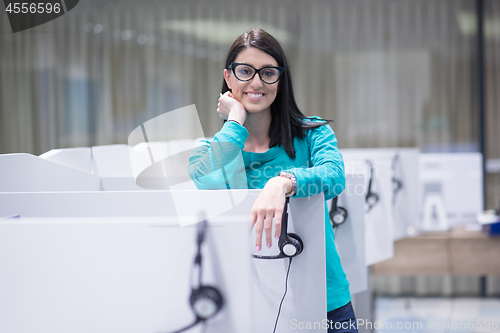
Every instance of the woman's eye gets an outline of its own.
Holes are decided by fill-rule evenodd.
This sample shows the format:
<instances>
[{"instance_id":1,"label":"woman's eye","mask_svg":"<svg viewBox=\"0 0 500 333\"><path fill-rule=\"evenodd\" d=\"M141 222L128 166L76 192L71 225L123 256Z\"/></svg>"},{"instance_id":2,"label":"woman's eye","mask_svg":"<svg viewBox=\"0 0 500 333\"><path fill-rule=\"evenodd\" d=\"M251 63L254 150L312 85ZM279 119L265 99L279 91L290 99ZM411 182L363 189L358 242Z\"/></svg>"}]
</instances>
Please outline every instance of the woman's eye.
<instances>
[{"instance_id":1,"label":"woman's eye","mask_svg":"<svg viewBox=\"0 0 500 333\"><path fill-rule=\"evenodd\" d=\"M251 69L247 67L242 67L244 68L239 68L238 71L240 74L245 75L250 75L252 73Z\"/></svg>"},{"instance_id":2,"label":"woman's eye","mask_svg":"<svg viewBox=\"0 0 500 333\"><path fill-rule=\"evenodd\" d=\"M268 71L264 71L263 74L264 76L271 77L276 74L275 73L275 72L271 70L266 70Z\"/></svg>"}]
</instances>

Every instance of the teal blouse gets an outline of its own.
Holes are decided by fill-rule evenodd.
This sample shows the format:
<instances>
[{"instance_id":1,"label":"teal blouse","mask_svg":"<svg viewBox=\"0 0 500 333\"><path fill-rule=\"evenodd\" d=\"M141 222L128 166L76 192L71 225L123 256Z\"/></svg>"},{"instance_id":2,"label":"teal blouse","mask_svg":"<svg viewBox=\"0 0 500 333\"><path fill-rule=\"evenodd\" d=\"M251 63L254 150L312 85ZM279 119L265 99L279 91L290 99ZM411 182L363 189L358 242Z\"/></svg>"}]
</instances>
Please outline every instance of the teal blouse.
<instances>
[{"instance_id":1,"label":"teal blouse","mask_svg":"<svg viewBox=\"0 0 500 333\"><path fill-rule=\"evenodd\" d=\"M328 125L306 131L306 137L302 139L294 138L295 159L291 159L282 146L276 146L263 153L256 153L243 151L244 145L248 135L246 128L234 122L226 122L220 131L216 134L212 140L203 140L192 150L188 170L191 178L199 189L212 189L239 188L262 189L269 179L276 176L280 171L292 172L297 178L297 192L295 197L301 197L312 196L324 191L325 201L325 236L327 297L327 311L331 311L347 304L351 299L349 288L349 283L343 270L340 259L334 241L334 234L329 219L326 201L342 193L345 187L345 176L343 159L337 147L337 141L334 133ZM322 121L317 116L309 121ZM243 158L237 158L240 153Z\"/></svg>"}]
</instances>

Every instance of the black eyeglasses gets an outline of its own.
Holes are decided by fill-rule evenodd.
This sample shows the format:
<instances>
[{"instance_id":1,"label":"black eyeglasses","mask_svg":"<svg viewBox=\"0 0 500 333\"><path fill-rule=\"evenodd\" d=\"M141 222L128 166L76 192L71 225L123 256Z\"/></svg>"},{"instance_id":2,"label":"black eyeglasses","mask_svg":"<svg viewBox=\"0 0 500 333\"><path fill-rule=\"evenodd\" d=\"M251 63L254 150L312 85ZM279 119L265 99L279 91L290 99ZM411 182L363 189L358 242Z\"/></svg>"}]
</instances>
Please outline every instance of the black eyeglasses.
<instances>
[{"instance_id":1,"label":"black eyeglasses","mask_svg":"<svg viewBox=\"0 0 500 333\"><path fill-rule=\"evenodd\" d=\"M244 82L252 80L257 72L262 81L267 84L272 84L276 83L279 79L281 75L285 68L273 66L269 66L258 69L250 65L242 63L234 62L229 65L229 69L233 69L232 70L234 74L237 79Z\"/></svg>"}]
</instances>

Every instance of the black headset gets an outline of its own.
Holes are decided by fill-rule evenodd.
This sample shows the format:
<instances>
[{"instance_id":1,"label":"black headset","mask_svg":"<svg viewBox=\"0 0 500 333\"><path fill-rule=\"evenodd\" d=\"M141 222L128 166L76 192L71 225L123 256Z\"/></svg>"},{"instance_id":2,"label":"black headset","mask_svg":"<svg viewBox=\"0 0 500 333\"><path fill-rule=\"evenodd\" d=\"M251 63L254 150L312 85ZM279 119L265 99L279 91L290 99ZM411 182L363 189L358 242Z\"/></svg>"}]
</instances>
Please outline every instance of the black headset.
<instances>
[{"instance_id":1,"label":"black headset","mask_svg":"<svg viewBox=\"0 0 500 333\"><path fill-rule=\"evenodd\" d=\"M366 163L369 165L370 169L370 177L368 186L368 190L365 198L365 202L368 206L366 213L367 213L378 203L379 199L379 195L376 193L372 192L373 172L373 165L371 161L366 159Z\"/></svg>"},{"instance_id":2,"label":"black headset","mask_svg":"<svg viewBox=\"0 0 500 333\"><path fill-rule=\"evenodd\" d=\"M302 239L296 234L287 232L288 226L288 210L289 198L287 196L282 217L281 229L281 233L278 241L278 245L280 252L278 255L270 256L257 255L253 254L251 255L255 258L264 259L272 259L291 258L297 256L302 252L304 247Z\"/></svg>"},{"instance_id":3,"label":"black headset","mask_svg":"<svg viewBox=\"0 0 500 333\"><path fill-rule=\"evenodd\" d=\"M399 154L396 154L393 159L392 162L392 174L393 194L393 199L392 204L395 205L397 193L403 188L403 185L402 180L396 177L397 170L397 164L399 160Z\"/></svg>"},{"instance_id":4,"label":"black headset","mask_svg":"<svg viewBox=\"0 0 500 333\"><path fill-rule=\"evenodd\" d=\"M332 227L335 228L339 226L345 222L347 220L348 214L347 210L344 207L338 206L338 196L332 200L332 205L329 214L330 219Z\"/></svg>"},{"instance_id":5,"label":"black headset","mask_svg":"<svg viewBox=\"0 0 500 333\"><path fill-rule=\"evenodd\" d=\"M175 331L171 333L178 333L189 329L201 322L204 322L217 314L224 304L222 294L217 288L206 285L202 285L201 281L202 277L202 262L201 247L206 235L207 225L207 221L204 220L198 223L197 242L197 253L195 257L193 268L198 267L198 277L197 287L192 287L191 294L189 300L192 309L196 317L195 322L182 329ZM193 269L191 272L191 280L193 277Z\"/></svg>"}]
</instances>

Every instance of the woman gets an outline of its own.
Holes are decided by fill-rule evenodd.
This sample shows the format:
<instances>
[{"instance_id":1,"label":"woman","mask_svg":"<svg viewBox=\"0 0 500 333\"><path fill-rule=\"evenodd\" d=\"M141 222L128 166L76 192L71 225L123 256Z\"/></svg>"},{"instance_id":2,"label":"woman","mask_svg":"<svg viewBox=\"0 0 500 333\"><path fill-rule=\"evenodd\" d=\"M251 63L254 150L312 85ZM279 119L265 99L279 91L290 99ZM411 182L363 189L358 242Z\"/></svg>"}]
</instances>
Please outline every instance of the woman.
<instances>
[{"instance_id":1,"label":"woman","mask_svg":"<svg viewBox=\"0 0 500 333\"><path fill-rule=\"evenodd\" d=\"M289 67L283 49L277 40L262 29L254 29L239 36L231 47L226 60L222 90L217 112L226 122L211 142L206 142L191 154L189 171L191 176L199 188L224 188L224 184L216 186L210 173L217 163L227 186L228 180L236 178L225 160L235 155L227 152L240 152L243 157L248 188L259 188L263 190L256 200L251 210L250 219L256 230L256 252L262 249L262 236L265 232L265 246L271 247L273 240L272 229L273 217L275 228L274 239L279 239L284 204L287 196L298 197L312 196L324 191L325 201L338 195L344 190L345 180L343 159L337 148L335 136L327 122L317 117L307 118L299 109L295 102ZM325 202L326 265L327 279L327 304L329 332L358 332L348 321L355 319L350 300L349 284L342 268L334 242L334 235L329 219ZM219 155L216 150L222 142L231 146L220 148ZM202 161L205 156L210 148L210 161Z\"/></svg>"}]
</instances>

